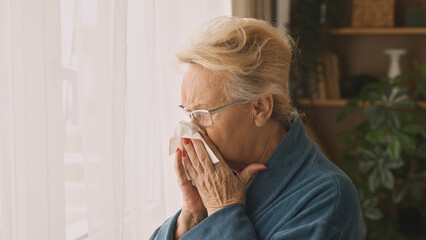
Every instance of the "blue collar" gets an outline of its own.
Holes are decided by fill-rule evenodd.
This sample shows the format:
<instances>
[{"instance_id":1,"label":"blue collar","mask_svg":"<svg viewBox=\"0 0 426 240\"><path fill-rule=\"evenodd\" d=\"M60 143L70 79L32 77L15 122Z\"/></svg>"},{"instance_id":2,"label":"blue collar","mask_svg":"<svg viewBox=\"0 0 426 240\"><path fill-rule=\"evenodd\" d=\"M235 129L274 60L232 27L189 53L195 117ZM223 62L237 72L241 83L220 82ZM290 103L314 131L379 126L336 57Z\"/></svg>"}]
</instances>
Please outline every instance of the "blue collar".
<instances>
[{"instance_id":1,"label":"blue collar","mask_svg":"<svg viewBox=\"0 0 426 240\"><path fill-rule=\"evenodd\" d=\"M299 116L295 113L293 122L289 131L269 158L265 164L268 170L263 172L259 172L249 185L246 192L246 210L249 217L253 217L268 206L286 186L297 172L304 162L313 145L305 130L303 123Z\"/></svg>"}]
</instances>

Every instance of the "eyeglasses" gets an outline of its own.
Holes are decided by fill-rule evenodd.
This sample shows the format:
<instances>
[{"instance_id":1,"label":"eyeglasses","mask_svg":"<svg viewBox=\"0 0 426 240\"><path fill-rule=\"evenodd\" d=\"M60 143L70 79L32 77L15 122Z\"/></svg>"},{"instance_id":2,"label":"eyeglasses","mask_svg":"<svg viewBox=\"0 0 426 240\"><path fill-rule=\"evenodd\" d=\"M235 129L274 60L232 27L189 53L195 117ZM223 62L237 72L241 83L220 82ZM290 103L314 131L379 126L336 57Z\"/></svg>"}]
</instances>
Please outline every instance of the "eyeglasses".
<instances>
[{"instance_id":1,"label":"eyeglasses","mask_svg":"<svg viewBox=\"0 0 426 240\"><path fill-rule=\"evenodd\" d=\"M212 115L229 107L235 104L243 102L243 100L239 100L234 102L233 102L215 109L209 110L200 110L190 111L186 109L183 105L179 105L180 108L185 115L187 117L191 118L191 116L195 119L196 119L199 124L205 127L210 126L213 124Z\"/></svg>"}]
</instances>

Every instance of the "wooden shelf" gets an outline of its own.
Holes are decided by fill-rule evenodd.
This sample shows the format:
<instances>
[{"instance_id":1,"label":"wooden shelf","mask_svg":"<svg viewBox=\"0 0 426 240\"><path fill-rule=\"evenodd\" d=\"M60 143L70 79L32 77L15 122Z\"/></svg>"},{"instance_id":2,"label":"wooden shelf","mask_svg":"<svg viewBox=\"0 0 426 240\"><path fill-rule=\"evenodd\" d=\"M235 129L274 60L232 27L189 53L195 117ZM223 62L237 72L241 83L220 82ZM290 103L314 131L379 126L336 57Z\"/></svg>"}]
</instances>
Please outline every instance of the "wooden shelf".
<instances>
[{"instance_id":1,"label":"wooden shelf","mask_svg":"<svg viewBox=\"0 0 426 240\"><path fill-rule=\"evenodd\" d=\"M303 99L299 99L298 101L301 105L308 106L329 106L327 107L334 106L345 106L345 105L347 101L346 99L323 99L319 100Z\"/></svg>"},{"instance_id":2,"label":"wooden shelf","mask_svg":"<svg viewBox=\"0 0 426 240\"><path fill-rule=\"evenodd\" d=\"M325 99L317 100L303 99L299 99L299 103L304 106L310 106L329 107L342 107L346 105L347 100L345 99ZM421 107L426 109L426 101L420 101L418 102L417 102Z\"/></svg>"},{"instance_id":3,"label":"wooden shelf","mask_svg":"<svg viewBox=\"0 0 426 240\"><path fill-rule=\"evenodd\" d=\"M416 28L408 27L403 27L381 28L352 28L348 27L350 28L341 28L333 30L332 31L333 34L338 35L403 35L407 34L412 35L426 35L426 27L420 27Z\"/></svg>"}]
</instances>

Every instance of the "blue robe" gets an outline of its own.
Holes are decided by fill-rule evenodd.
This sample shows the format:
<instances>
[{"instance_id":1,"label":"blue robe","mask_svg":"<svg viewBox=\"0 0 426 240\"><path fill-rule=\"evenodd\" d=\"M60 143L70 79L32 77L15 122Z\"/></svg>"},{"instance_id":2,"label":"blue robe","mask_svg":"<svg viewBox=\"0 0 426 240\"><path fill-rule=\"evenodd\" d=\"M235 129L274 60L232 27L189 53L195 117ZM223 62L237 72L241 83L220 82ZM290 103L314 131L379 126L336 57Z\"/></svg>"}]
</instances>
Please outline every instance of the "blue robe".
<instances>
[{"instance_id":1,"label":"blue robe","mask_svg":"<svg viewBox=\"0 0 426 240\"><path fill-rule=\"evenodd\" d=\"M236 204L228 206L209 216L185 234L181 239L185 240L226 239L239 239L243 240L258 239L285 240L318 239L364 239L363 231L363 222L357 193L350 179L337 167L325 157L317 145L307 136L303 123L297 116L287 134L265 164L269 168L265 171L259 172L248 186L246 193L246 205ZM154 233L151 237L152 240L170 240L180 211L176 215L165 221Z\"/></svg>"}]
</instances>

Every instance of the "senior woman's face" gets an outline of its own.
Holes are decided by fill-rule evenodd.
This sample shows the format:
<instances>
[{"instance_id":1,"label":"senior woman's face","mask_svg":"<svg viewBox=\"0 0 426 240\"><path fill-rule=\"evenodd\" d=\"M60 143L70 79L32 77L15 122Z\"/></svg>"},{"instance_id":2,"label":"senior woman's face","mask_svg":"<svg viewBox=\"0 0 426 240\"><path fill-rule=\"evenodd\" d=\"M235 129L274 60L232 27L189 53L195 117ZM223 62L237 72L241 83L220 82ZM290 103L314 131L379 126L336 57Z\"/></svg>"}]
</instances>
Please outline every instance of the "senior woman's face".
<instances>
[{"instance_id":1,"label":"senior woman's face","mask_svg":"<svg viewBox=\"0 0 426 240\"><path fill-rule=\"evenodd\" d=\"M249 104L236 104L219 112L212 115L213 125L205 127L200 126L207 134L221 153L228 165L234 170L239 171L249 164L246 159L250 159L248 150L250 146L250 130L254 126L250 116ZM227 100L223 92L224 82L222 76L216 74L200 66L195 65L191 65L186 72L183 79L181 93L181 104L187 109L192 111L197 110L209 110L217 108L227 104L233 101ZM199 125L194 118L193 122Z\"/></svg>"}]
</instances>

